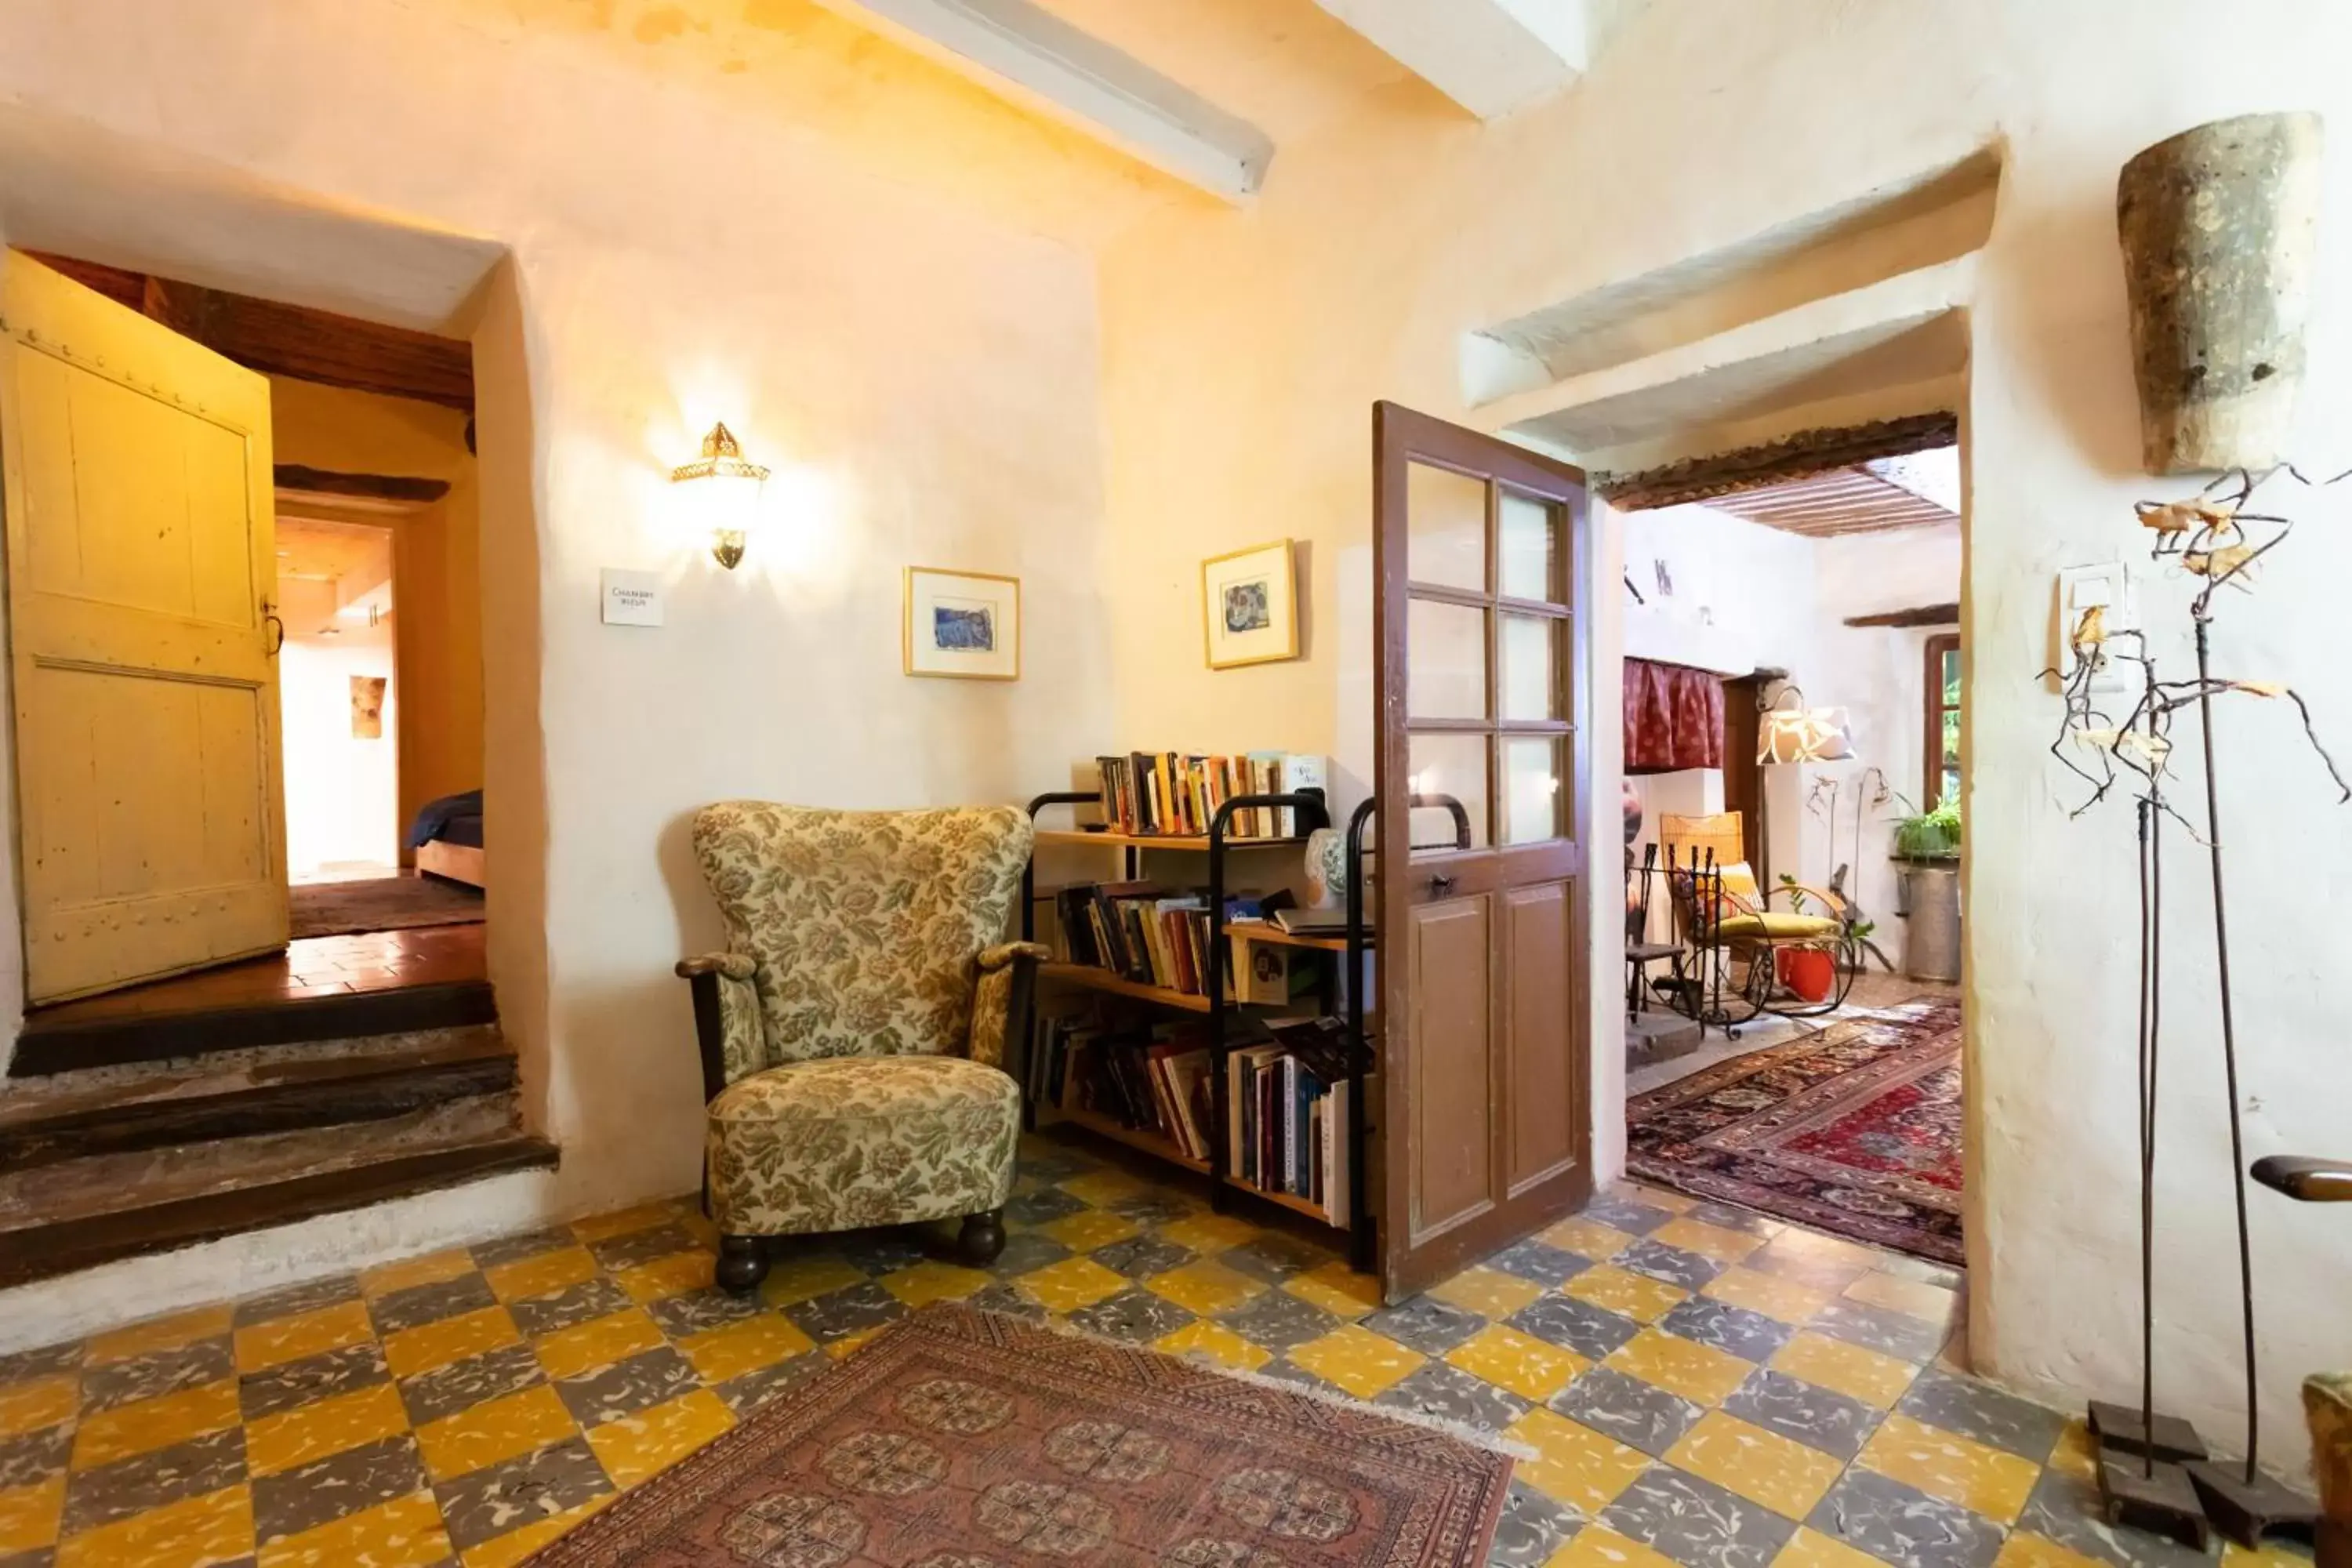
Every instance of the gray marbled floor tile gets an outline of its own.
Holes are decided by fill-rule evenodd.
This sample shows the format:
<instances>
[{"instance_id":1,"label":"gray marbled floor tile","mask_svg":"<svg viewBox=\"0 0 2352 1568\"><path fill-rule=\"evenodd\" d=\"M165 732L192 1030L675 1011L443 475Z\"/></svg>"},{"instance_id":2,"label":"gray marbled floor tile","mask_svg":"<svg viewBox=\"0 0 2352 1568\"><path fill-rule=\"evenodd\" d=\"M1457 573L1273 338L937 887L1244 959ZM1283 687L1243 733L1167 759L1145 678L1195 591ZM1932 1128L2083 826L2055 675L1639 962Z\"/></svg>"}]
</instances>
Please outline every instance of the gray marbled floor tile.
<instances>
[{"instance_id":1,"label":"gray marbled floor tile","mask_svg":"<svg viewBox=\"0 0 2352 1568\"><path fill-rule=\"evenodd\" d=\"M1191 1249L1146 1233L1098 1247L1089 1255L1095 1261L1128 1278L1139 1280L1189 1263L1195 1256Z\"/></svg>"},{"instance_id":2,"label":"gray marbled floor tile","mask_svg":"<svg viewBox=\"0 0 2352 1568\"><path fill-rule=\"evenodd\" d=\"M1947 1332L1944 1327L1893 1310L1843 1298L1818 1312L1808 1326L1815 1331L1916 1363L1931 1360L1941 1348Z\"/></svg>"},{"instance_id":3,"label":"gray marbled floor tile","mask_svg":"<svg viewBox=\"0 0 2352 1568\"><path fill-rule=\"evenodd\" d=\"M421 1373L402 1383L400 1390L413 1426L419 1426L545 1382L544 1371L529 1344L503 1347Z\"/></svg>"},{"instance_id":4,"label":"gray marbled floor tile","mask_svg":"<svg viewBox=\"0 0 2352 1568\"><path fill-rule=\"evenodd\" d=\"M1885 1253L1879 1258L1874 1266L1876 1271L1898 1278L1957 1291L1965 1291L1966 1273L1961 1269L1929 1260L1895 1253Z\"/></svg>"},{"instance_id":5,"label":"gray marbled floor tile","mask_svg":"<svg viewBox=\"0 0 2352 1568\"><path fill-rule=\"evenodd\" d=\"M1700 1296L1675 1304L1659 1321L1660 1328L1684 1338L1718 1349L1759 1364L1769 1360L1796 1331L1794 1328L1762 1314Z\"/></svg>"},{"instance_id":6,"label":"gray marbled floor tile","mask_svg":"<svg viewBox=\"0 0 2352 1568\"><path fill-rule=\"evenodd\" d=\"M37 1484L66 1471L77 1429L71 1421L62 1421L47 1427L0 1440L0 1490Z\"/></svg>"},{"instance_id":7,"label":"gray marbled floor tile","mask_svg":"<svg viewBox=\"0 0 2352 1568\"><path fill-rule=\"evenodd\" d=\"M2107 1523L2097 1486L2053 1469L2045 1469L2018 1520L2015 1528L2051 1539L2082 1555L2121 1568L2209 1568L2214 1559L2163 1536Z\"/></svg>"},{"instance_id":8,"label":"gray marbled floor tile","mask_svg":"<svg viewBox=\"0 0 2352 1568\"><path fill-rule=\"evenodd\" d=\"M2006 1532L1995 1522L1884 1475L1852 1468L1813 1510L1806 1521L1812 1529L1904 1568L1988 1568L2000 1551Z\"/></svg>"},{"instance_id":9,"label":"gray marbled floor tile","mask_svg":"<svg viewBox=\"0 0 2352 1568\"><path fill-rule=\"evenodd\" d=\"M677 1340L761 1316L765 1310L755 1294L740 1298L716 1289L693 1290L647 1304L646 1310L667 1337Z\"/></svg>"},{"instance_id":10,"label":"gray marbled floor tile","mask_svg":"<svg viewBox=\"0 0 2352 1568\"><path fill-rule=\"evenodd\" d=\"M714 1390L739 1417L761 1406L782 1393L834 1364L830 1357L803 1354L765 1368L759 1369L717 1385Z\"/></svg>"},{"instance_id":11,"label":"gray marbled floor tile","mask_svg":"<svg viewBox=\"0 0 2352 1568\"><path fill-rule=\"evenodd\" d=\"M1637 1198L1615 1193L1598 1194L1580 1213L1580 1216L1630 1234L1644 1236L1675 1217L1670 1211L1640 1202Z\"/></svg>"},{"instance_id":12,"label":"gray marbled floor tile","mask_svg":"<svg viewBox=\"0 0 2352 1568\"><path fill-rule=\"evenodd\" d=\"M1663 1457L1705 1414L1703 1407L1649 1383L1607 1367L1595 1367L1584 1373L1549 1401L1550 1407L1588 1427L1654 1457Z\"/></svg>"},{"instance_id":13,"label":"gray marbled floor tile","mask_svg":"<svg viewBox=\"0 0 2352 1568\"><path fill-rule=\"evenodd\" d=\"M381 1342L369 1341L299 1359L241 1376L239 1389L241 1413L247 1421L303 1405L320 1398L355 1391L387 1380L388 1373Z\"/></svg>"},{"instance_id":14,"label":"gray marbled floor tile","mask_svg":"<svg viewBox=\"0 0 2352 1568\"><path fill-rule=\"evenodd\" d=\"M1188 1197L1173 1194L1148 1193L1119 1198L1107 1205L1110 1211L1139 1224L1156 1225L1171 1223L1199 1212L1202 1205Z\"/></svg>"},{"instance_id":15,"label":"gray marbled floor tile","mask_svg":"<svg viewBox=\"0 0 2352 1568\"><path fill-rule=\"evenodd\" d=\"M1285 1358L1279 1357L1257 1370L1257 1375L1308 1391L1352 1399L1345 1391L1319 1375L1295 1364Z\"/></svg>"},{"instance_id":16,"label":"gray marbled floor tile","mask_svg":"<svg viewBox=\"0 0 2352 1568\"><path fill-rule=\"evenodd\" d=\"M1197 1320L1195 1313L1140 1286L1132 1286L1068 1316L1071 1323L1084 1331L1145 1345Z\"/></svg>"},{"instance_id":17,"label":"gray marbled floor tile","mask_svg":"<svg viewBox=\"0 0 2352 1568\"><path fill-rule=\"evenodd\" d=\"M1063 1260L1073 1255L1070 1248L1051 1237L1034 1230L1012 1233L999 1257L990 1267L990 1271L1000 1279L1009 1279Z\"/></svg>"},{"instance_id":18,"label":"gray marbled floor tile","mask_svg":"<svg viewBox=\"0 0 2352 1568\"><path fill-rule=\"evenodd\" d=\"M14 1353L0 1359L0 1385L72 1370L81 1365L84 1354L84 1342L78 1340Z\"/></svg>"},{"instance_id":19,"label":"gray marbled floor tile","mask_svg":"<svg viewBox=\"0 0 2352 1568\"><path fill-rule=\"evenodd\" d=\"M1795 1531L1797 1524L1710 1481L1657 1464L1643 1474L1601 1513L1601 1521L1610 1529L1649 1546L1689 1568L1765 1568Z\"/></svg>"},{"instance_id":20,"label":"gray marbled floor tile","mask_svg":"<svg viewBox=\"0 0 2352 1568\"><path fill-rule=\"evenodd\" d=\"M1277 1289L1259 1293L1247 1301L1218 1316L1216 1321L1255 1343L1281 1353L1328 1333L1339 1326L1340 1321L1336 1315L1286 1290Z\"/></svg>"},{"instance_id":21,"label":"gray marbled floor tile","mask_svg":"<svg viewBox=\"0 0 2352 1568\"><path fill-rule=\"evenodd\" d=\"M1923 1371L1895 1407L1905 1415L2041 1464L2046 1459L2065 1427L2065 1416L1971 1379L1957 1377L1931 1366Z\"/></svg>"},{"instance_id":22,"label":"gray marbled floor tile","mask_svg":"<svg viewBox=\"0 0 2352 1568\"><path fill-rule=\"evenodd\" d=\"M904 1304L877 1284L868 1282L827 1293L788 1308L786 1315L814 1341L821 1344L894 1321L907 1312Z\"/></svg>"},{"instance_id":23,"label":"gray marbled floor tile","mask_svg":"<svg viewBox=\"0 0 2352 1568\"><path fill-rule=\"evenodd\" d=\"M361 1292L356 1276L342 1275L294 1286L246 1300L236 1305L234 1320L236 1326L245 1326L314 1310L360 1299Z\"/></svg>"},{"instance_id":24,"label":"gray marbled floor tile","mask_svg":"<svg viewBox=\"0 0 2352 1568\"><path fill-rule=\"evenodd\" d=\"M191 1389L236 1374L229 1336L221 1336L124 1361L85 1367L81 1380L83 1409L86 1413L111 1409L135 1401Z\"/></svg>"},{"instance_id":25,"label":"gray marbled floor tile","mask_svg":"<svg viewBox=\"0 0 2352 1568\"><path fill-rule=\"evenodd\" d=\"M433 1488L451 1544L462 1552L495 1538L562 1513L615 1489L584 1438L574 1436L437 1484Z\"/></svg>"},{"instance_id":26,"label":"gray marbled floor tile","mask_svg":"<svg viewBox=\"0 0 2352 1568\"><path fill-rule=\"evenodd\" d=\"M1786 1228L1782 1223L1748 1209L1716 1201L1701 1201L1686 1212L1685 1217L1722 1228L1769 1238L1777 1235Z\"/></svg>"},{"instance_id":27,"label":"gray marbled floor tile","mask_svg":"<svg viewBox=\"0 0 2352 1568\"><path fill-rule=\"evenodd\" d=\"M1486 1266L1533 1282L1554 1288L1593 1267L1591 1258L1528 1237L1486 1259Z\"/></svg>"},{"instance_id":28,"label":"gray marbled floor tile","mask_svg":"<svg viewBox=\"0 0 2352 1568\"><path fill-rule=\"evenodd\" d=\"M264 1544L426 1489L427 1481L413 1436L401 1434L376 1440L306 1466L254 1479L251 1489L257 1542Z\"/></svg>"},{"instance_id":29,"label":"gray marbled floor tile","mask_svg":"<svg viewBox=\"0 0 2352 1568\"><path fill-rule=\"evenodd\" d=\"M1811 1234L1790 1227L1743 1260L1742 1266L1832 1291L1840 1291L1870 1269L1869 1266L1841 1247L1832 1249Z\"/></svg>"},{"instance_id":30,"label":"gray marbled floor tile","mask_svg":"<svg viewBox=\"0 0 2352 1568\"><path fill-rule=\"evenodd\" d=\"M1511 1481L1498 1520L1492 1550L1487 1560L1488 1568L1540 1568L1583 1527L1581 1517L1519 1480Z\"/></svg>"},{"instance_id":31,"label":"gray marbled floor tile","mask_svg":"<svg viewBox=\"0 0 2352 1568\"><path fill-rule=\"evenodd\" d=\"M1572 1350L1590 1360L1601 1360L1640 1333L1641 1325L1631 1319L1593 1305L1564 1296L1547 1296L1537 1300L1507 1320L1508 1325L1555 1345Z\"/></svg>"},{"instance_id":32,"label":"gray marbled floor tile","mask_svg":"<svg viewBox=\"0 0 2352 1568\"><path fill-rule=\"evenodd\" d=\"M1219 1254L1218 1262L1272 1285L1335 1260L1335 1253L1279 1233L1267 1233Z\"/></svg>"},{"instance_id":33,"label":"gray marbled floor tile","mask_svg":"<svg viewBox=\"0 0 2352 1568\"><path fill-rule=\"evenodd\" d=\"M1759 1369L1724 1401L1723 1409L1730 1415L1845 1460L1853 1460L1882 1419L1880 1412L1861 1401L1770 1369Z\"/></svg>"},{"instance_id":34,"label":"gray marbled floor tile","mask_svg":"<svg viewBox=\"0 0 2352 1568\"><path fill-rule=\"evenodd\" d=\"M448 1279L390 1292L371 1302L370 1314L378 1334L386 1335L497 1305L497 1301L486 1279L477 1271Z\"/></svg>"},{"instance_id":35,"label":"gray marbled floor tile","mask_svg":"<svg viewBox=\"0 0 2352 1568\"><path fill-rule=\"evenodd\" d=\"M1488 1383L1462 1369L1441 1361L1431 1361L1378 1395L1373 1404L1460 1423L1481 1430L1499 1433L1526 1412L1531 1402Z\"/></svg>"},{"instance_id":36,"label":"gray marbled floor tile","mask_svg":"<svg viewBox=\"0 0 2352 1568\"><path fill-rule=\"evenodd\" d=\"M509 1303L508 1310L524 1336L534 1339L633 1307L635 1301L613 1280L599 1277L545 1296Z\"/></svg>"},{"instance_id":37,"label":"gray marbled floor tile","mask_svg":"<svg viewBox=\"0 0 2352 1568\"><path fill-rule=\"evenodd\" d=\"M1477 1314L1429 1296L1422 1296L1372 1313L1361 1320L1362 1326L1424 1355L1438 1356L1470 1338L1488 1325L1486 1320Z\"/></svg>"},{"instance_id":38,"label":"gray marbled floor tile","mask_svg":"<svg viewBox=\"0 0 2352 1568\"><path fill-rule=\"evenodd\" d=\"M79 1471L69 1479L61 1533L68 1536L146 1510L229 1487L246 1479L243 1428L234 1427L148 1454Z\"/></svg>"},{"instance_id":39,"label":"gray marbled floor tile","mask_svg":"<svg viewBox=\"0 0 2352 1568\"><path fill-rule=\"evenodd\" d=\"M1033 1227L1044 1225L1082 1211L1088 1206L1077 1197L1056 1187L1048 1187L1012 1198L1005 1207L1004 1219L1007 1224Z\"/></svg>"},{"instance_id":40,"label":"gray marbled floor tile","mask_svg":"<svg viewBox=\"0 0 2352 1568\"><path fill-rule=\"evenodd\" d=\"M667 1223L590 1243L590 1249L604 1268L616 1271L678 1254L705 1248L705 1244L679 1223Z\"/></svg>"},{"instance_id":41,"label":"gray marbled floor tile","mask_svg":"<svg viewBox=\"0 0 2352 1568\"><path fill-rule=\"evenodd\" d=\"M54 1549L45 1547L30 1551L0 1555L0 1568L53 1568L56 1560ZM224 1564L221 1568L251 1568L252 1559L247 1558L241 1564Z\"/></svg>"},{"instance_id":42,"label":"gray marbled floor tile","mask_svg":"<svg viewBox=\"0 0 2352 1568\"><path fill-rule=\"evenodd\" d=\"M1008 1314L1032 1321L1042 1321L1049 1315L1044 1309L1008 1282L1000 1280L985 1287L967 1299L967 1304L978 1310Z\"/></svg>"},{"instance_id":43,"label":"gray marbled floor tile","mask_svg":"<svg viewBox=\"0 0 2352 1568\"><path fill-rule=\"evenodd\" d=\"M579 1246L577 1238L568 1226L547 1227L478 1244L467 1249L477 1265L484 1269Z\"/></svg>"},{"instance_id":44,"label":"gray marbled floor tile","mask_svg":"<svg viewBox=\"0 0 2352 1568\"><path fill-rule=\"evenodd\" d=\"M595 1372L555 1383L557 1392L583 1429L623 1418L701 1386L694 1366L674 1349L667 1345L635 1355Z\"/></svg>"},{"instance_id":45,"label":"gray marbled floor tile","mask_svg":"<svg viewBox=\"0 0 2352 1568\"><path fill-rule=\"evenodd\" d=\"M1611 1261L1617 1266L1694 1291L1703 1287L1723 1271L1723 1265L1701 1255L1646 1237L1622 1250Z\"/></svg>"},{"instance_id":46,"label":"gray marbled floor tile","mask_svg":"<svg viewBox=\"0 0 2352 1568\"><path fill-rule=\"evenodd\" d=\"M1048 1183L1057 1182L1103 1168L1102 1163L1089 1153L1065 1147L1024 1145L1018 1158L1018 1170L1022 1176L1037 1178Z\"/></svg>"}]
</instances>

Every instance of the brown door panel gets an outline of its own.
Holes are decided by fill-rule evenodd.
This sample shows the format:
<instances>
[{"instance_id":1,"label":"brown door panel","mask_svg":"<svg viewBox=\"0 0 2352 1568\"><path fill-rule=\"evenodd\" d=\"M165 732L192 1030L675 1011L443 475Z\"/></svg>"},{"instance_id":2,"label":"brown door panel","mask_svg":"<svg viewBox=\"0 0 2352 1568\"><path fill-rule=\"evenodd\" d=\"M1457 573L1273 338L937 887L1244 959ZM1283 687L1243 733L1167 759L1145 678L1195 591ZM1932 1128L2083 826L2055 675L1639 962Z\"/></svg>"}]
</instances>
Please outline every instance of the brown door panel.
<instances>
[{"instance_id":1,"label":"brown door panel","mask_svg":"<svg viewBox=\"0 0 2352 1568\"><path fill-rule=\"evenodd\" d=\"M1578 1158L1576 1129L1584 1110L1584 1087L1574 1078L1572 1058L1559 1037L1559 1021L1577 1013L1582 991L1573 968L1580 883L1563 881L1515 888L1502 897L1506 1010L1500 1055L1506 1075L1500 1101L1509 1135L1505 1142L1504 1192L1515 1196L1532 1184L1568 1169Z\"/></svg>"},{"instance_id":2,"label":"brown door panel","mask_svg":"<svg viewBox=\"0 0 2352 1568\"><path fill-rule=\"evenodd\" d=\"M1410 1235L1416 1241L1460 1224L1492 1207L1499 1195L1494 1178L1494 1138L1488 1112L1496 1066L1490 998L1492 900L1475 896L1415 909L1411 918L1410 963L1415 1003L1409 1053L1412 1126Z\"/></svg>"}]
</instances>

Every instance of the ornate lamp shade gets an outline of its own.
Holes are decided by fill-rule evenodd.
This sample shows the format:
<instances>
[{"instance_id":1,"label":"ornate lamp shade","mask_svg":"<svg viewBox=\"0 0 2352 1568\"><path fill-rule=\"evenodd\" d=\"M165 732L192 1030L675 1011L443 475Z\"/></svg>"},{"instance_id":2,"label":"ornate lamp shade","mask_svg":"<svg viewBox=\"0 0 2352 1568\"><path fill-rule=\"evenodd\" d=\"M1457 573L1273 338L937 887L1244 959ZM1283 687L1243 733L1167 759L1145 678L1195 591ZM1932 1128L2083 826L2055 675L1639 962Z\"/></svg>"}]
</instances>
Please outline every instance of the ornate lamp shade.
<instances>
[{"instance_id":1,"label":"ornate lamp shade","mask_svg":"<svg viewBox=\"0 0 2352 1568\"><path fill-rule=\"evenodd\" d=\"M723 567L733 569L744 556L747 536L757 517L761 487L771 472L766 467L745 460L737 439L723 423L719 423L702 440L699 458L672 469L672 483L689 487L680 493L694 510L698 524L709 531L714 557Z\"/></svg>"},{"instance_id":2,"label":"ornate lamp shade","mask_svg":"<svg viewBox=\"0 0 2352 1568\"><path fill-rule=\"evenodd\" d=\"M1758 762L1767 765L1843 760L1853 755L1848 710L1842 707L1812 709L1775 705L1759 715Z\"/></svg>"}]
</instances>

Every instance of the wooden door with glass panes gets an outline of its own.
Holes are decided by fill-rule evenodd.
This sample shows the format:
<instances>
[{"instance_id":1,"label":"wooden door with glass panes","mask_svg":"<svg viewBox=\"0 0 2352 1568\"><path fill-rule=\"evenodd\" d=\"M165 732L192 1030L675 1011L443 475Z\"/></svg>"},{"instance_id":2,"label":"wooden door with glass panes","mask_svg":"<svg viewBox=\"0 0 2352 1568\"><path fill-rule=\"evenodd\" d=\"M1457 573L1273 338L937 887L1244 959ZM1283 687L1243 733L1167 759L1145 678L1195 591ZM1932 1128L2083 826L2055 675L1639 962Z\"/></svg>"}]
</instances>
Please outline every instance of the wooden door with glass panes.
<instances>
[{"instance_id":1,"label":"wooden door with glass panes","mask_svg":"<svg viewBox=\"0 0 2352 1568\"><path fill-rule=\"evenodd\" d=\"M1586 726L1591 564L1586 487L1580 470L1390 404L1375 407L1376 617L1380 631L1377 778L1382 1053L1383 1285L1396 1300L1580 1205L1591 1194L1588 1050L1590 754Z\"/></svg>"}]
</instances>

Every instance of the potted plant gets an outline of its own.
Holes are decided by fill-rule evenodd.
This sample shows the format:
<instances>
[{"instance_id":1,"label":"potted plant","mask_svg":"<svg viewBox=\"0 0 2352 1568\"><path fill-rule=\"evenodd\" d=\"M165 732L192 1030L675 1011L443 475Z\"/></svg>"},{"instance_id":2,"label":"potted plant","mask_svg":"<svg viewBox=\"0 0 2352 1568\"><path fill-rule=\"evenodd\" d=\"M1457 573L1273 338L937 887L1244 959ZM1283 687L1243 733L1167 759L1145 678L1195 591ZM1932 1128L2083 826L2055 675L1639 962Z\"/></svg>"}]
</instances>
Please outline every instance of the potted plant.
<instances>
[{"instance_id":1,"label":"potted plant","mask_svg":"<svg viewBox=\"0 0 2352 1568\"><path fill-rule=\"evenodd\" d=\"M1901 864L1899 911L1906 916L1904 971L1912 978L1953 983L1960 979L1961 926L1958 867L1962 851L1962 823L1958 801L1947 796L1932 810L1902 818L1894 832L1893 857Z\"/></svg>"},{"instance_id":2,"label":"potted plant","mask_svg":"<svg viewBox=\"0 0 2352 1568\"><path fill-rule=\"evenodd\" d=\"M1961 854L1962 826L1958 803L1948 796L1930 811L1914 814L1898 821L1894 837L1894 857L1899 860L1934 864L1958 860Z\"/></svg>"}]
</instances>

